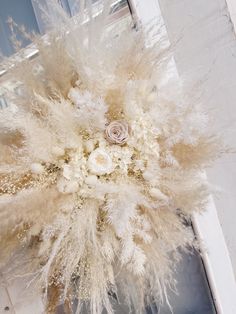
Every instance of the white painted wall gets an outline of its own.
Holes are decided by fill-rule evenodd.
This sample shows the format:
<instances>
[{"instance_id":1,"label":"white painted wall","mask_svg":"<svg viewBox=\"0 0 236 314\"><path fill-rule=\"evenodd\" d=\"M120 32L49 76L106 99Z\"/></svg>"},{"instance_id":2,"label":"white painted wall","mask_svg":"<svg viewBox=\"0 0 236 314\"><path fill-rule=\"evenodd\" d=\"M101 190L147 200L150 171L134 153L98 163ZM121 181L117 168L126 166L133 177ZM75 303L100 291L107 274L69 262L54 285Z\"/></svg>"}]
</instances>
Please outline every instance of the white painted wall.
<instances>
[{"instance_id":1,"label":"white painted wall","mask_svg":"<svg viewBox=\"0 0 236 314\"><path fill-rule=\"evenodd\" d=\"M223 134L226 142L232 147L236 149L236 38L233 26L225 0L160 0L161 8L169 36L172 42L180 39L175 48L175 59L179 73L182 77L186 75L195 82L203 79L203 83L201 87L203 94L203 100L206 108L211 108L217 122L219 132ZM217 186L221 193L217 193L214 197L218 213L234 269L236 275L236 232L235 228L236 218L236 154L229 154L218 161L214 168L208 171L208 177L213 185ZM228 0L233 20L236 16L236 0Z\"/></svg>"},{"instance_id":2,"label":"white painted wall","mask_svg":"<svg viewBox=\"0 0 236 314\"><path fill-rule=\"evenodd\" d=\"M188 77L193 83L201 81L202 77L211 67L211 63L205 61L211 61L211 59L201 60L198 55L198 60L194 65L195 49L204 50L206 44L208 40L212 40L208 33L202 33L201 23L197 20L204 11L197 11L195 7L198 3L193 1L155 0L148 0L148 2L141 0L131 0L138 18L143 24L148 22L155 23L156 19L164 21L165 26L164 31L167 31L169 40L175 47L174 54L175 58L172 66L176 69L173 74L183 79L188 72ZM218 216L214 200L211 196L208 207L205 213L201 215L197 214L193 216L194 229L199 239L203 245L203 258L216 307L219 314L236 313L236 285L231 262L228 250ZM188 14L190 25L192 21L194 26L190 28L190 32L186 42L186 33L185 28L181 23L183 21L180 14L185 14L184 8L185 4L190 11L193 9L192 14ZM213 11L206 20L206 25L212 17L215 21L215 15ZM198 37L193 36L192 30L199 32ZM194 48L189 54L187 48ZM173 3L177 4L173 11ZM190 26L186 25L187 32ZM178 41L181 45L175 46ZM201 5L198 9L204 9ZM181 9L177 14L179 7ZM220 30L223 25L220 25ZM161 6L160 11L159 2Z\"/></svg>"}]
</instances>

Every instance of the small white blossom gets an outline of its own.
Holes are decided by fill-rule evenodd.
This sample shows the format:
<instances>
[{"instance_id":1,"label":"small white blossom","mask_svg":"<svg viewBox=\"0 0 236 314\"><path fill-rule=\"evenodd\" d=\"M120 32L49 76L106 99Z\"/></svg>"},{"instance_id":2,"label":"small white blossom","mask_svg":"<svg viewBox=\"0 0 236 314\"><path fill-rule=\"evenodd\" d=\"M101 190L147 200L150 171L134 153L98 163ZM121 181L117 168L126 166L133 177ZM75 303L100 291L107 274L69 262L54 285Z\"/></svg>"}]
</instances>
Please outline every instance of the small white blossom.
<instances>
[{"instance_id":1,"label":"small white blossom","mask_svg":"<svg viewBox=\"0 0 236 314\"><path fill-rule=\"evenodd\" d=\"M115 145L111 145L113 146L110 146L106 149L108 150L110 155L112 158L114 166L118 167L123 173L127 173L129 165L133 162L132 161L133 149L129 147L123 147Z\"/></svg>"},{"instance_id":2,"label":"small white blossom","mask_svg":"<svg viewBox=\"0 0 236 314\"><path fill-rule=\"evenodd\" d=\"M145 169L144 161L142 160L136 160L135 163L134 170L136 171L141 170L139 171L144 171Z\"/></svg>"},{"instance_id":3,"label":"small white blossom","mask_svg":"<svg viewBox=\"0 0 236 314\"><path fill-rule=\"evenodd\" d=\"M155 180L155 178L152 172L148 170L147 170L143 172L143 178L147 181L152 181L154 178Z\"/></svg>"},{"instance_id":4,"label":"small white blossom","mask_svg":"<svg viewBox=\"0 0 236 314\"><path fill-rule=\"evenodd\" d=\"M87 174L86 165L86 161L82 154L81 153L80 155L78 151L75 153L71 154L70 159L71 157L70 163L65 163L61 165L62 170L61 175L57 182L57 187L60 192L64 194L77 192L84 182L84 180Z\"/></svg>"},{"instance_id":5,"label":"small white blossom","mask_svg":"<svg viewBox=\"0 0 236 314\"><path fill-rule=\"evenodd\" d=\"M66 194L74 193L78 191L79 187L79 183L74 180L68 180L62 177L57 181L57 187L59 192Z\"/></svg>"},{"instance_id":6,"label":"small white blossom","mask_svg":"<svg viewBox=\"0 0 236 314\"><path fill-rule=\"evenodd\" d=\"M63 156L65 153L64 149L58 146L54 146L52 149L52 153L56 156Z\"/></svg>"},{"instance_id":7,"label":"small white blossom","mask_svg":"<svg viewBox=\"0 0 236 314\"><path fill-rule=\"evenodd\" d=\"M64 177L68 180L70 180L71 179L73 175L73 171L70 165L65 164L64 166L63 164L63 177Z\"/></svg>"},{"instance_id":8,"label":"small white blossom","mask_svg":"<svg viewBox=\"0 0 236 314\"><path fill-rule=\"evenodd\" d=\"M84 175L82 170L79 164L78 165L74 164L67 164L63 165L63 177L67 179L67 180L71 180L75 179L76 180L83 179Z\"/></svg>"},{"instance_id":9,"label":"small white blossom","mask_svg":"<svg viewBox=\"0 0 236 314\"><path fill-rule=\"evenodd\" d=\"M76 87L77 88L71 88L68 94L68 97L77 108L77 112L76 116L79 123L81 127L85 128L86 130L95 129L99 129L104 130L106 122L106 118L105 115L108 109L107 105L101 97L96 97L87 91L83 91Z\"/></svg>"},{"instance_id":10,"label":"small white blossom","mask_svg":"<svg viewBox=\"0 0 236 314\"><path fill-rule=\"evenodd\" d=\"M39 163L32 163L30 167L32 173L36 174L40 174L44 172L44 167Z\"/></svg>"},{"instance_id":11,"label":"small white blossom","mask_svg":"<svg viewBox=\"0 0 236 314\"><path fill-rule=\"evenodd\" d=\"M98 182L98 179L96 175L90 175L85 179L85 183L91 186L95 186Z\"/></svg>"},{"instance_id":12,"label":"small white blossom","mask_svg":"<svg viewBox=\"0 0 236 314\"><path fill-rule=\"evenodd\" d=\"M135 120L131 123L132 137L129 138L127 143L130 147L134 147L135 149L141 153L141 154L145 159L146 160L155 158L159 158L159 154L160 148L157 139L158 134L157 132L157 128L152 125L152 121L147 117L144 115L139 117L139 119Z\"/></svg>"}]
</instances>

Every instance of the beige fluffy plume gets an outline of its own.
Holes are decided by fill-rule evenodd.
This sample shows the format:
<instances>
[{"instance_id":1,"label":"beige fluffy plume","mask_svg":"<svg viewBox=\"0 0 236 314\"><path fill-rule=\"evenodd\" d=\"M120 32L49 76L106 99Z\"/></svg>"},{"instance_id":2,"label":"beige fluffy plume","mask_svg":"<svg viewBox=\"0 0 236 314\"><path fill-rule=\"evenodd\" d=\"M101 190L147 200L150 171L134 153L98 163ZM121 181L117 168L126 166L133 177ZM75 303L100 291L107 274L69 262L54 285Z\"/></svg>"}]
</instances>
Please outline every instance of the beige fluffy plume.
<instances>
[{"instance_id":1,"label":"beige fluffy plume","mask_svg":"<svg viewBox=\"0 0 236 314\"><path fill-rule=\"evenodd\" d=\"M17 81L20 87L17 94L9 94L9 106L0 112L0 269L9 275L26 275L29 285L41 293L45 304L45 313L55 313L58 304L63 303L67 313L72 313L72 303L76 301L78 314L86 307L86 313L101 314L104 309L110 314L114 312L113 305L122 298L135 313L143 313L149 304L168 300L168 289L174 289L174 271L181 252L195 246L191 229L186 222L191 218L192 212L204 210L209 192L207 183L202 174L204 170L219 153L221 148L215 136L208 129L208 118L198 102L184 94L178 80L169 75L171 51L160 31L147 33L143 28L135 29L128 23L115 37L114 28L108 24L109 3L103 0L99 15L93 13L93 6L81 7L79 15L70 20L58 5L53 5L55 20L43 13L50 30L43 38L34 37L33 42L38 51L38 57L33 60L21 60L9 69L9 77ZM144 38L153 33L153 46L147 45Z\"/></svg>"}]
</instances>

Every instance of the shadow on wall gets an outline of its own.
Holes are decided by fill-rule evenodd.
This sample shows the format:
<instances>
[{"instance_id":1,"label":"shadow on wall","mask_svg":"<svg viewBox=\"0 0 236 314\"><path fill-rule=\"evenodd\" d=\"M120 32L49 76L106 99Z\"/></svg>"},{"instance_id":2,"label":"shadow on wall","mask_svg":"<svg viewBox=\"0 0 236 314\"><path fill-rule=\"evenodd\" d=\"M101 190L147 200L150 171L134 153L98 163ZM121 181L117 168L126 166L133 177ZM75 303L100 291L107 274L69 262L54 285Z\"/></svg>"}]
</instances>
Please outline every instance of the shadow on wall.
<instances>
[{"instance_id":1,"label":"shadow on wall","mask_svg":"<svg viewBox=\"0 0 236 314\"><path fill-rule=\"evenodd\" d=\"M213 303L201 258L197 252L193 252L193 254L188 254L186 253L182 254L182 259L179 264L176 270L176 275L178 295L170 291L168 292L170 305L172 306L174 314L216 314L215 308ZM171 311L167 304L163 304L158 308L154 306L147 309L146 314L171 314ZM117 304L117 301L114 301L113 305L116 314L127 314L125 313L135 314L134 311L130 312L128 308L123 304L122 300L120 300L120 304ZM60 306L56 314L65 314L62 306ZM87 314L88 310L84 308L83 314ZM106 314L104 310L104 314ZM76 301L75 306L76 308Z\"/></svg>"}]
</instances>

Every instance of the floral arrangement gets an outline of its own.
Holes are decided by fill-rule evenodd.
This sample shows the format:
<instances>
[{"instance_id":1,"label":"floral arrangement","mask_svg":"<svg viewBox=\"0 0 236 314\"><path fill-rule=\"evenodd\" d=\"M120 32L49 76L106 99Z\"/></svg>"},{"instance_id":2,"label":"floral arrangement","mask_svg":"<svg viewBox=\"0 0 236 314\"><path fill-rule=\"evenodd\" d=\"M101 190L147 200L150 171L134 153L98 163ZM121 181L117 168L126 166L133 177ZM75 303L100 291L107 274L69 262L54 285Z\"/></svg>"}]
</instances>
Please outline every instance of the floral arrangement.
<instances>
[{"instance_id":1,"label":"floral arrangement","mask_svg":"<svg viewBox=\"0 0 236 314\"><path fill-rule=\"evenodd\" d=\"M55 313L59 303L64 303L65 311L71 314L73 301L77 300L77 314L85 307L93 314L102 312L113 313L113 304L122 298L137 313L142 313L147 305L168 299L168 289L175 289L174 271L182 250L188 250L196 242L187 223L194 211L202 211L205 207L209 190L208 185L202 175L203 170L221 152L218 140L208 129L209 119L197 101L185 94L177 79L169 74L171 50L160 35L153 45L147 45L145 41L147 34L144 29L134 30L129 24L116 37L112 26L105 27L108 9L104 3L103 13L94 18L91 13L89 23L81 23L85 18L83 12L74 19L69 19L58 6L54 7L60 27L54 26L44 38L34 37L34 43L39 51L37 59L19 61L9 71L9 76L20 83L20 93L9 93L9 107L0 111L0 160L0 267L5 273L25 275L36 290L41 292L45 301L45 313Z\"/></svg>"}]
</instances>

